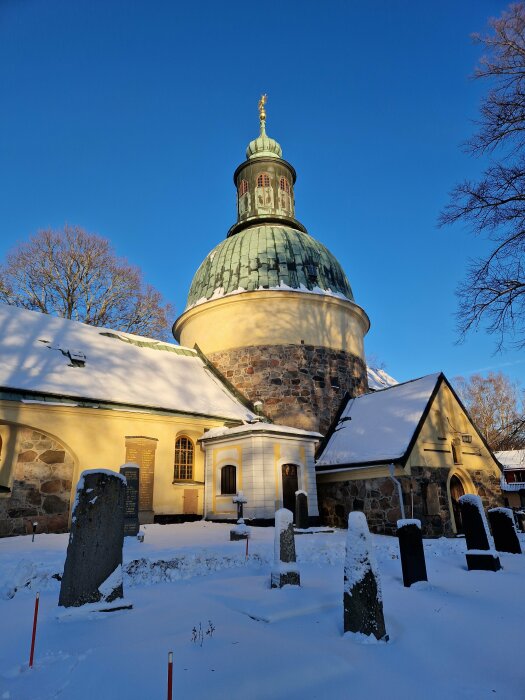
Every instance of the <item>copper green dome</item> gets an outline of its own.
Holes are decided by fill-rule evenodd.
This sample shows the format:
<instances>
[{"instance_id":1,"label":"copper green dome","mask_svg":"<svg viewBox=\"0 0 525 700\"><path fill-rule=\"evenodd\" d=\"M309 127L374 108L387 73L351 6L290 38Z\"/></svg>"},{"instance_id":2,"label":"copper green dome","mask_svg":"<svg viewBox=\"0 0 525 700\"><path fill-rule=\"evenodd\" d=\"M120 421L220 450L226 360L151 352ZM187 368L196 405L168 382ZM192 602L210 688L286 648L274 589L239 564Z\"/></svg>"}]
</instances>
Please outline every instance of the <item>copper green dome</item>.
<instances>
[{"instance_id":1,"label":"copper green dome","mask_svg":"<svg viewBox=\"0 0 525 700\"><path fill-rule=\"evenodd\" d=\"M211 251L195 273L188 296L187 308L206 301L235 293L265 289L300 290L343 297L353 302L351 287L337 259L320 243L306 233L285 225L262 224L250 226L223 241Z\"/></svg>"}]
</instances>

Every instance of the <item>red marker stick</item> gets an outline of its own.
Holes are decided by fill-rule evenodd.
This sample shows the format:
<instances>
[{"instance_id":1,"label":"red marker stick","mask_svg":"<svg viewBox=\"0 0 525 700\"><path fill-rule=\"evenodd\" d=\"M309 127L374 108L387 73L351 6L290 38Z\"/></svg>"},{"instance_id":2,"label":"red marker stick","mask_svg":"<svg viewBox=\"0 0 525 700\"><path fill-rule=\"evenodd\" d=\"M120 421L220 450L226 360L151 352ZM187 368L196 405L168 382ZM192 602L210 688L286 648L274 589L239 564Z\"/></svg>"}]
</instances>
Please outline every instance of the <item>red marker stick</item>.
<instances>
[{"instance_id":1,"label":"red marker stick","mask_svg":"<svg viewBox=\"0 0 525 700\"><path fill-rule=\"evenodd\" d=\"M37 592L36 595L34 613L34 617L32 635L30 655L29 666L31 668L33 667L34 653L36 634L38 614L39 606L39 592Z\"/></svg>"},{"instance_id":2,"label":"red marker stick","mask_svg":"<svg viewBox=\"0 0 525 700\"><path fill-rule=\"evenodd\" d=\"M172 688L173 666L173 652L169 652L168 657L168 667L167 690L167 700L172 700Z\"/></svg>"}]
</instances>

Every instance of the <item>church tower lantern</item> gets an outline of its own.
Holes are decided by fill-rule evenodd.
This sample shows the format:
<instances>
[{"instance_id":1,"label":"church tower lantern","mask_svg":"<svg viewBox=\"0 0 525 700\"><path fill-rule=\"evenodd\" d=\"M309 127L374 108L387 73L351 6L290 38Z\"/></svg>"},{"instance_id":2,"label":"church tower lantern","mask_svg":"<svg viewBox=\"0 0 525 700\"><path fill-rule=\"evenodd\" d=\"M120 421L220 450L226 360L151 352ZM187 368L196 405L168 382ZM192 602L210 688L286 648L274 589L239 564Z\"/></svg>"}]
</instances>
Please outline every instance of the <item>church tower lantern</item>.
<instances>
[{"instance_id":1,"label":"church tower lantern","mask_svg":"<svg viewBox=\"0 0 525 700\"><path fill-rule=\"evenodd\" d=\"M292 165L283 159L281 145L266 134L266 94L259 101L260 135L247 146L246 160L237 167L233 177L237 192L237 221L229 230L226 238L208 254L193 278L185 310L173 326L174 337L184 345L198 347L225 378L252 402L261 401L263 413L276 422L290 426L323 432L327 430L345 394L358 395L367 389L363 339L369 328L369 320L362 308L355 303L350 285L338 261L295 217L294 189L296 173Z\"/></svg>"}]
</instances>

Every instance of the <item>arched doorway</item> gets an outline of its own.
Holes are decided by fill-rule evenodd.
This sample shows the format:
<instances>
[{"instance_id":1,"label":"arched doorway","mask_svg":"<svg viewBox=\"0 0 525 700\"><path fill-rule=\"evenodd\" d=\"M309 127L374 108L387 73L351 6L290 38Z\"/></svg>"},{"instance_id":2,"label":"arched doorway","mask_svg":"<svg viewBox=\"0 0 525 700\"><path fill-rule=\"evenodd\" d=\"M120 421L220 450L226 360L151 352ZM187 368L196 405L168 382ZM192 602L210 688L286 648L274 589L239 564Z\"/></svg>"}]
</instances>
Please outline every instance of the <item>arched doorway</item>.
<instances>
[{"instance_id":1,"label":"arched doorway","mask_svg":"<svg viewBox=\"0 0 525 700\"><path fill-rule=\"evenodd\" d=\"M465 489L462 482L457 475L453 475L450 480L450 493L453 512L456 528L456 532L459 534L463 532L459 502L460 497L465 494Z\"/></svg>"},{"instance_id":2,"label":"arched doorway","mask_svg":"<svg viewBox=\"0 0 525 700\"><path fill-rule=\"evenodd\" d=\"M290 510L293 514L293 518L295 523L295 494L298 489L298 467L294 464L284 464L282 467L282 484L283 508Z\"/></svg>"}]
</instances>

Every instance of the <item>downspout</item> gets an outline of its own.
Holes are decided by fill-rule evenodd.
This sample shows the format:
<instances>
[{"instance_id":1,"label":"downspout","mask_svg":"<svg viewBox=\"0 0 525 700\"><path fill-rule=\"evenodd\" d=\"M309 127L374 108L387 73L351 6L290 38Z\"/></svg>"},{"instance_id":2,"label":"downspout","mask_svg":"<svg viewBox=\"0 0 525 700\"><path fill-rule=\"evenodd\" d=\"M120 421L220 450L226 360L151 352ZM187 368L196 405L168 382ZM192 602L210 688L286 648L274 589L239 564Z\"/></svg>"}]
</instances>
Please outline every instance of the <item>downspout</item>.
<instances>
[{"instance_id":1,"label":"downspout","mask_svg":"<svg viewBox=\"0 0 525 700\"><path fill-rule=\"evenodd\" d=\"M390 473L390 477L389 477L396 486L398 491L398 495L401 513L401 516L404 521L405 518L405 512L403 499L403 495L401 485L398 479L394 477L394 473L395 467L392 462L389 466Z\"/></svg>"}]
</instances>

